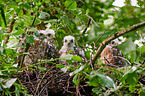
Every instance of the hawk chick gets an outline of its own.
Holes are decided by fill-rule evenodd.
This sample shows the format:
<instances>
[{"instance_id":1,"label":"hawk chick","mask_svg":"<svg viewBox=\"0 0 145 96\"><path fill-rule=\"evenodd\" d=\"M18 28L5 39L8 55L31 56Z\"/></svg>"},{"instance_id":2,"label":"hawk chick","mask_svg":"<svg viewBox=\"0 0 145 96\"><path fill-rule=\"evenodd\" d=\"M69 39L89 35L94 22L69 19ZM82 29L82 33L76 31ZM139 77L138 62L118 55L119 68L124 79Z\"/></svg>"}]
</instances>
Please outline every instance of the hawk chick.
<instances>
[{"instance_id":1,"label":"hawk chick","mask_svg":"<svg viewBox=\"0 0 145 96\"><path fill-rule=\"evenodd\" d=\"M30 53L26 55L24 59L23 65L25 66L39 62L38 61L38 59L48 59L55 58L59 56L57 47L52 43L53 40L55 36L55 31L53 30L48 29L46 30L41 30L37 32L33 35L35 41L33 45L30 46L27 52L28 52ZM24 53L24 48L22 49L23 48L18 48L17 52L18 50L18 54L19 52ZM18 56L19 62L18 62L19 64L22 59L22 56ZM23 39L25 41L26 41L24 37ZM20 51L21 49L22 51L22 52ZM23 42L22 40L21 42ZM25 43L26 45L26 42Z\"/></svg>"},{"instance_id":2,"label":"hawk chick","mask_svg":"<svg viewBox=\"0 0 145 96\"><path fill-rule=\"evenodd\" d=\"M63 57L68 54L76 55L84 58L85 56L84 51L80 48L75 46L74 41L75 43L75 38L72 36L65 36L63 40L63 45L59 52L61 58L62 57Z\"/></svg>"},{"instance_id":3,"label":"hawk chick","mask_svg":"<svg viewBox=\"0 0 145 96\"><path fill-rule=\"evenodd\" d=\"M121 51L122 50L119 50L116 43L115 44L115 40L112 40L111 43L108 44L104 49L101 54L101 59L104 64L112 64L110 65L116 67L121 66L125 66L127 64L124 58L123 59L123 55Z\"/></svg>"}]
</instances>

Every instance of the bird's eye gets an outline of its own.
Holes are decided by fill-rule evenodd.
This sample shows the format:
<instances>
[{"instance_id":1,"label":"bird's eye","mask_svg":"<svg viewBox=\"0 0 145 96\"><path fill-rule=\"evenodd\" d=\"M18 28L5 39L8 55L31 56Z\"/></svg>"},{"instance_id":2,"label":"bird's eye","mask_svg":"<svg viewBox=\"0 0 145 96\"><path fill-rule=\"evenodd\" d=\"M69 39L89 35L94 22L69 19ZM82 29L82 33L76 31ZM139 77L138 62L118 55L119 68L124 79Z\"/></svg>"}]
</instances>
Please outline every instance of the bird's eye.
<instances>
[{"instance_id":1,"label":"bird's eye","mask_svg":"<svg viewBox=\"0 0 145 96\"><path fill-rule=\"evenodd\" d=\"M40 33L40 37L41 36L44 34Z\"/></svg>"},{"instance_id":2,"label":"bird's eye","mask_svg":"<svg viewBox=\"0 0 145 96\"><path fill-rule=\"evenodd\" d=\"M67 40L64 41L67 42Z\"/></svg>"},{"instance_id":3,"label":"bird's eye","mask_svg":"<svg viewBox=\"0 0 145 96\"><path fill-rule=\"evenodd\" d=\"M71 39L72 44L73 43L73 39Z\"/></svg>"},{"instance_id":4,"label":"bird's eye","mask_svg":"<svg viewBox=\"0 0 145 96\"><path fill-rule=\"evenodd\" d=\"M115 44L115 42L113 41L110 43Z\"/></svg>"},{"instance_id":5,"label":"bird's eye","mask_svg":"<svg viewBox=\"0 0 145 96\"><path fill-rule=\"evenodd\" d=\"M46 35L49 36L51 36L51 34Z\"/></svg>"}]
</instances>

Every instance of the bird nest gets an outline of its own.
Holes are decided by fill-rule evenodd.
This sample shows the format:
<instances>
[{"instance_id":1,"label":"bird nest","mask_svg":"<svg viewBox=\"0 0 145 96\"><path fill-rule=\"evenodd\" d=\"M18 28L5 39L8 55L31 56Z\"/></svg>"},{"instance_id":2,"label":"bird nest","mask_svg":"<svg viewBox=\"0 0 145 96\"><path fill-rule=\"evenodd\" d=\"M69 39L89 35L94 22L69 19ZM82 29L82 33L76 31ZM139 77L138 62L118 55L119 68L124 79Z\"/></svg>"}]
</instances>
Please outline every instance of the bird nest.
<instances>
[{"instance_id":1,"label":"bird nest","mask_svg":"<svg viewBox=\"0 0 145 96\"><path fill-rule=\"evenodd\" d=\"M55 66L57 65L51 65L53 66L48 66L50 67L46 69L48 70L44 72L39 70L36 68L33 69L35 70L28 70L24 69L22 73L17 74L22 84L23 85L24 85L27 90L28 94L30 94L36 96L54 96L58 95L65 96L73 96L77 95L88 96L90 95L91 91L92 88L88 87L86 83L84 82L80 82L79 87L76 87L74 83L72 82L73 78L73 76L70 77L68 72L65 73L60 70L60 69Z\"/></svg>"}]
</instances>

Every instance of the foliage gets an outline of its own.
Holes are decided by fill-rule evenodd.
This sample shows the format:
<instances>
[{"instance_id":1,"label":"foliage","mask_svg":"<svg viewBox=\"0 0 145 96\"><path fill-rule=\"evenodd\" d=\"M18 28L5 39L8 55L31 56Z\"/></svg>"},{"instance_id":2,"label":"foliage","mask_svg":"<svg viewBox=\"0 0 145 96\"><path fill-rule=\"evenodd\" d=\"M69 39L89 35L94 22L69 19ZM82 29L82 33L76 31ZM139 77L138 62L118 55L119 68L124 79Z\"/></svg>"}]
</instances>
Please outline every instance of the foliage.
<instances>
[{"instance_id":1,"label":"foliage","mask_svg":"<svg viewBox=\"0 0 145 96\"><path fill-rule=\"evenodd\" d=\"M14 67L16 63L18 55L22 55L17 53L16 48L20 46L17 45L21 35L25 34L26 39L27 43L33 44L35 39L31 36L29 32L35 32L38 30L46 28L40 27L48 23L52 24L50 28L56 31L56 39L53 43L60 49L62 45L62 41L65 36L70 35L75 36L75 44L83 49L84 49L86 57L88 62L84 63L82 59L78 56L67 56L63 59L67 60L71 64L66 66L58 64L58 68L62 68L62 71L66 72L71 69L69 76L73 76L73 82L77 87L82 82L87 82L88 86L93 86L92 94L97 95L119 95L135 95L139 94L142 96L145 94L145 84L144 80L145 78L144 74L145 54L145 28L143 27L126 34L118 39L118 46L123 53L125 58L132 64L124 67L118 68L108 68L108 65L103 64L98 57L95 64L96 65L92 67L90 63L92 56L95 52L94 49L99 47L100 43L104 41L104 40L117 32L121 31L132 26L132 25L140 23L145 20L145 16L144 9L145 3L141 0L137 0L138 7L131 5L131 0L125 0L125 5L122 7L117 7L113 5L114 0L0 0L1 4L0 5L0 40L0 77L1 75L0 84L0 95L7 95L14 94L18 95L23 94L28 94L24 87L19 80L18 76L14 76L15 73L19 73L24 69L22 68ZM3 42L8 35L10 37L7 44ZM75 65L74 61L79 62L79 65ZM44 71L45 68L38 67L39 69ZM14 24L11 26L10 24L14 19ZM103 35L97 42L97 40L103 33ZM16 90L11 90L13 86ZM89 20L91 20L90 24L88 25ZM12 28L12 32L8 30ZM26 47L26 44L21 47Z\"/></svg>"}]
</instances>

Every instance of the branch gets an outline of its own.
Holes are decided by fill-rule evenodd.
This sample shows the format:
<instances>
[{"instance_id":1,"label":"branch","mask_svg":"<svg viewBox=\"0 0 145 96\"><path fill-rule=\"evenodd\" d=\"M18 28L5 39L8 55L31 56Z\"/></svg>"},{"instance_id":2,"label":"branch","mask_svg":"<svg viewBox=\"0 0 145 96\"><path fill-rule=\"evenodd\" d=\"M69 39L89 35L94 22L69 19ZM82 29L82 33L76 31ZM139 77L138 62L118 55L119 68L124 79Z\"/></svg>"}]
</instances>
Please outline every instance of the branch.
<instances>
[{"instance_id":1,"label":"branch","mask_svg":"<svg viewBox=\"0 0 145 96\"><path fill-rule=\"evenodd\" d=\"M109 28L115 24L127 15L131 13L133 10L132 8L127 14L125 14L112 24L106 28L103 34L99 37L95 43L95 44L99 41L102 36L103 38L103 36Z\"/></svg>"},{"instance_id":2,"label":"branch","mask_svg":"<svg viewBox=\"0 0 145 96\"><path fill-rule=\"evenodd\" d=\"M91 22L91 19L89 19L86 27L77 41L79 41L86 32Z\"/></svg>"},{"instance_id":3,"label":"branch","mask_svg":"<svg viewBox=\"0 0 145 96\"><path fill-rule=\"evenodd\" d=\"M144 22L134 25L130 28L128 28L122 31L117 33L114 35L113 35L102 42L97 51L96 54L95 53L92 59L92 62L93 66L96 60L99 56L108 43L118 37L128 33L132 31L136 30L141 27L145 26L145 22Z\"/></svg>"},{"instance_id":4,"label":"branch","mask_svg":"<svg viewBox=\"0 0 145 96\"><path fill-rule=\"evenodd\" d=\"M15 18L14 20L15 16L14 15L9 25L8 32L9 33L11 33L13 29L13 26L15 22ZM10 36L6 36L4 40L4 44L8 43L8 41Z\"/></svg>"},{"instance_id":5,"label":"branch","mask_svg":"<svg viewBox=\"0 0 145 96\"><path fill-rule=\"evenodd\" d=\"M50 67L52 68L46 71L48 72L45 73L40 81L37 86L34 96L36 96L37 93L41 84L43 80L46 76L48 73L49 72L56 66L52 66L54 67Z\"/></svg>"},{"instance_id":6,"label":"branch","mask_svg":"<svg viewBox=\"0 0 145 96\"><path fill-rule=\"evenodd\" d=\"M23 64L26 54L24 54L21 61L19 66L20 66L21 69L23 66ZM28 52L28 50L31 45L27 42L26 43L26 49L25 47L24 52ZM33 26L36 20L37 15L38 17L38 12L36 13L31 25L29 26ZM24 36L23 40L25 38ZM38 9L39 9L39 8L38 7Z\"/></svg>"}]
</instances>

